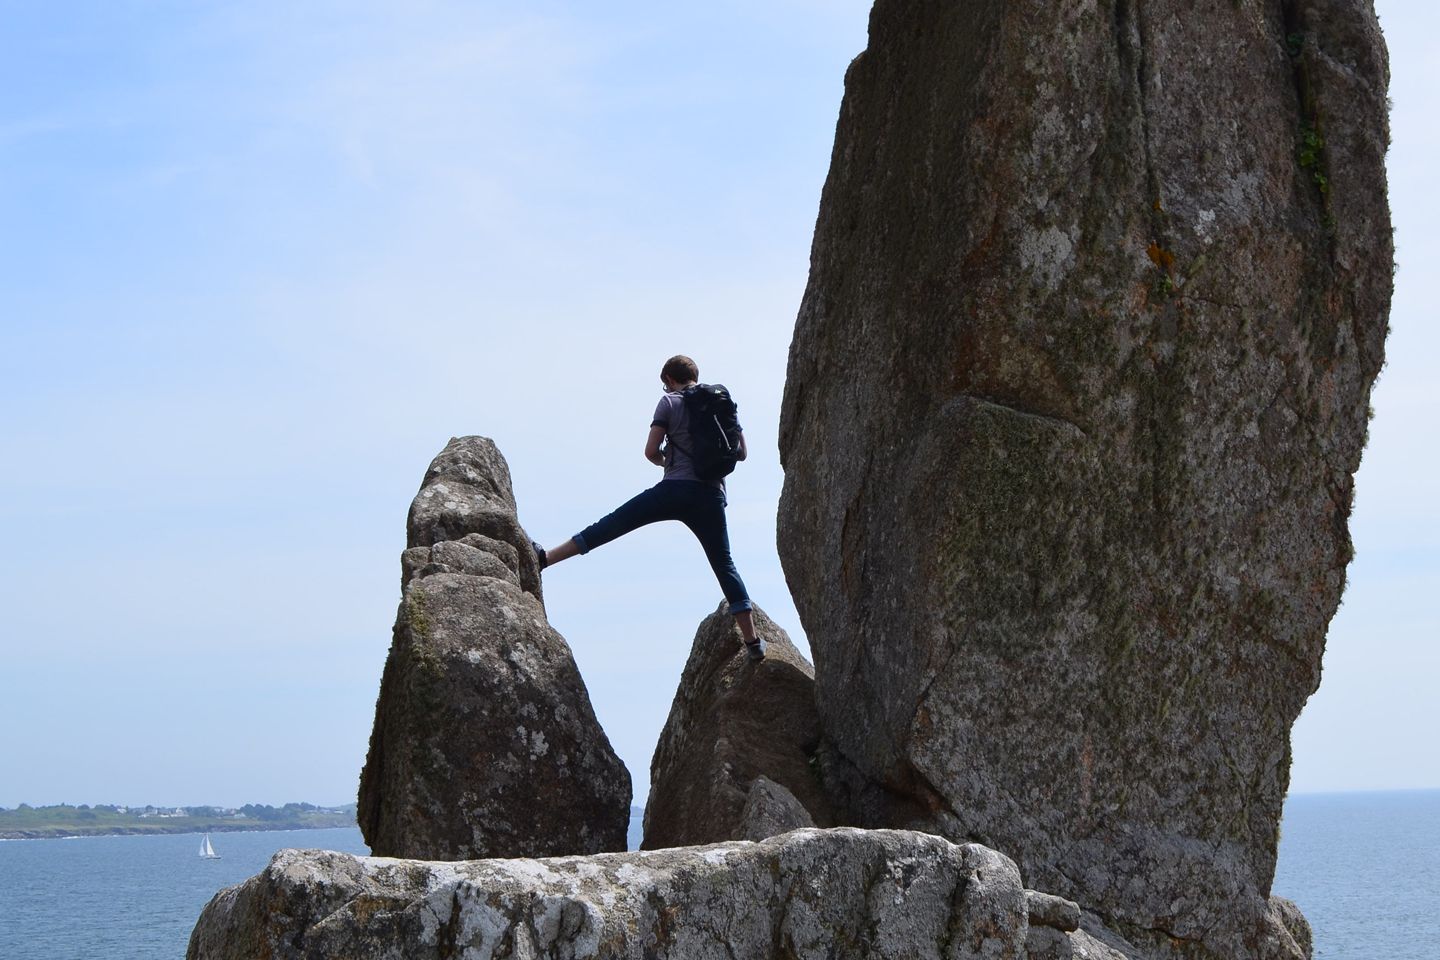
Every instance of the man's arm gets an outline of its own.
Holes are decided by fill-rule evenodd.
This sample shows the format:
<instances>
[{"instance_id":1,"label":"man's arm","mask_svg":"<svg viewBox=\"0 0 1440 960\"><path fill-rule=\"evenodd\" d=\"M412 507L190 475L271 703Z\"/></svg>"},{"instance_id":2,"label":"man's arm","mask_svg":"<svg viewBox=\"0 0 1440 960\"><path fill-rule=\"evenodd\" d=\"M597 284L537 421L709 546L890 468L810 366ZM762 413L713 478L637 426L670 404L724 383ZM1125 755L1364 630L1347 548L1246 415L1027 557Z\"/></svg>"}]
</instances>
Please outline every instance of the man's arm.
<instances>
[{"instance_id":1,"label":"man's arm","mask_svg":"<svg viewBox=\"0 0 1440 960\"><path fill-rule=\"evenodd\" d=\"M665 466L666 459L660 448L666 434L666 427L657 425L651 425L647 439L644 454L646 459L653 464L659 466Z\"/></svg>"},{"instance_id":2,"label":"man's arm","mask_svg":"<svg viewBox=\"0 0 1440 960\"><path fill-rule=\"evenodd\" d=\"M743 432L740 433L739 444L738 460L743 461L747 459L748 455L748 450Z\"/></svg>"}]
</instances>

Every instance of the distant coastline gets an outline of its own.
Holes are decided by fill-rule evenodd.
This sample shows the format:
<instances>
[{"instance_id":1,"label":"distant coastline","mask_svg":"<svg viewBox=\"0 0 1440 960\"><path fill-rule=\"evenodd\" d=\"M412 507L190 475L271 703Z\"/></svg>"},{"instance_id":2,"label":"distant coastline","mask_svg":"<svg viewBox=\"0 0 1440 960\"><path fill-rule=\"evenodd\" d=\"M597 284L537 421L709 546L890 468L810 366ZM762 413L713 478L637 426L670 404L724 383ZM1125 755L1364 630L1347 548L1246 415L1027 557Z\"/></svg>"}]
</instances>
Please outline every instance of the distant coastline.
<instances>
[{"instance_id":1,"label":"distant coastline","mask_svg":"<svg viewBox=\"0 0 1440 960\"><path fill-rule=\"evenodd\" d=\"M210 807L133 807L113 805L59 805L35 807L25 804L13 809L0 808L0 840L77 838L81 837L296 830L352 827L356 825L355 806L321 807L306 803L290 803L280 807L252 803L238 808Z\"/></svg>"}]
</instances>

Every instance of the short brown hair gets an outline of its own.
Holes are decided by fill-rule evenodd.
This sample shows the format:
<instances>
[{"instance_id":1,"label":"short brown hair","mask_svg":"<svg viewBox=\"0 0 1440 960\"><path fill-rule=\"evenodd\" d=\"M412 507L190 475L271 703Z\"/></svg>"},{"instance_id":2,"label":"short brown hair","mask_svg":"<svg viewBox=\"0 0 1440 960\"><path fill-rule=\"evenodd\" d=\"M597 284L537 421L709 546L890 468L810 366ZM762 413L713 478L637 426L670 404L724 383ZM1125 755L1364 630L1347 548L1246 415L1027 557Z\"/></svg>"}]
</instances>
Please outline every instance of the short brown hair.
<instances>
[{"instance_id":1,"label":"short brown hair","mask_svg":"<svg viewBox=\"0 0 1440 960\"><path fill-rule=\"evenodd\" d=\"M699 373L697 363L687 356L677 355L667 360L661 369L661 375L679 383L698 382Z\"/></svg>"}]
</instances>

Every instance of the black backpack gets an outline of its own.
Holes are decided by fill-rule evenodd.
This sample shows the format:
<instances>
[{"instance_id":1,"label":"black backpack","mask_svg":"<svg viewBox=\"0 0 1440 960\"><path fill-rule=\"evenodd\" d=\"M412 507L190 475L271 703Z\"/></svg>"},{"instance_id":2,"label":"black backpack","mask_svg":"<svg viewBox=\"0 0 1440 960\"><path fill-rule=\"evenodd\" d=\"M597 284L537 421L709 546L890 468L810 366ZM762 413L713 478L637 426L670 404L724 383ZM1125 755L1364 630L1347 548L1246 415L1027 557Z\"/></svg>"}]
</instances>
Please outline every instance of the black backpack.
<instances>
[{"instance_id":1,"label":"black backpack","mask_svg":"<svg viewBox=\"0 0 1440 960\"><path fill-rule=\"evenodd\" d=\"M725 387L719 384L695 384L683 390L682 397L687 412L690 437L690 449L681 449L690 457L697 476L704 481L717 481L733 472L740 456L740 426L738 420L738 408Z\"/></svg>"}]
</instances>

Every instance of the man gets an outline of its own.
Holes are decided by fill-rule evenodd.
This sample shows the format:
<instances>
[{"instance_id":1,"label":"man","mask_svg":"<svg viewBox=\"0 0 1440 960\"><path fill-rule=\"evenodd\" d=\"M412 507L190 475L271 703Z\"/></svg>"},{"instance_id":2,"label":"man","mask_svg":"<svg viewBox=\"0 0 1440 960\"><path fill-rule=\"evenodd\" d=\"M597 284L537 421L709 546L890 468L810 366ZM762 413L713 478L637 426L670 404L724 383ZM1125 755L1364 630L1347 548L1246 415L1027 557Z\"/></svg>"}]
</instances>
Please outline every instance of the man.
<instances>
[{"instance_id":1,"label":"man","mask_svg":"<svg viewBox=\"0 0 1440 960\"><path fill-rule=\"evenodd\" d=\"M715 574L740 629L751 661L764 659L764 645L755 632L750 599L730 554L724 509L726 505L724 480L701 481L686 450L691 446L687 412L682 391L698 382L698 367L691 358L679 354L666 361L659 376L665 391L655 411L643 453L648 461L665 469L663 479L570 539L548 550L534 544L542 569L593 549L645 525L664 520L680 520L697 537ZM742 431L737 458L744 461L748 454Z\"/></svg>"}]
</instances>

